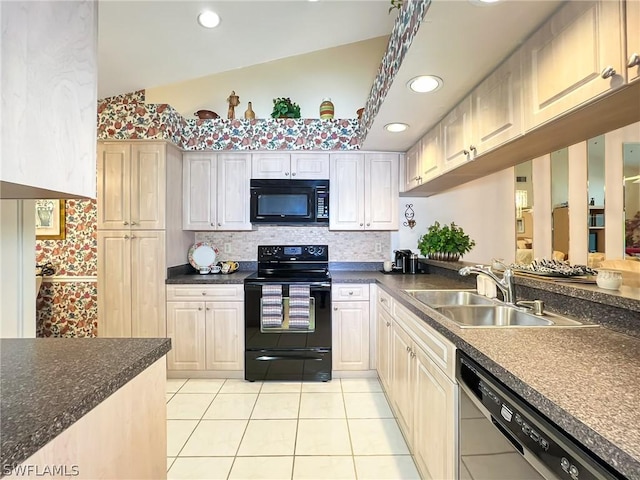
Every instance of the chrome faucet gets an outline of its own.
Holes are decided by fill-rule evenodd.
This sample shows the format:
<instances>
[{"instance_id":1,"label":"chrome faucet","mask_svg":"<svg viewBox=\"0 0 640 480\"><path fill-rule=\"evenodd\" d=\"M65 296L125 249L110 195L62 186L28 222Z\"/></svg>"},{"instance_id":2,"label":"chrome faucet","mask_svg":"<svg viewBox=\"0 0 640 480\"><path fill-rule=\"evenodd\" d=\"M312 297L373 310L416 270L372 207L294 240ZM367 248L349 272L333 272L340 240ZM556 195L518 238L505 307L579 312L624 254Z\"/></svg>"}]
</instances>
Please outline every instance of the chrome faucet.
<instances>
[{"instance_id":1,"label":"chrome faucet","mask_svg":"<svg viewBox=\"0 0 640 480\"><path fill-rule=\"evenodd\" d=\"M500 278L493 272L489 266L479 265L471 266L464 267L459 270L459 274L465 276L472 274L482 274L487 276L493 280L497 287L502 293L504 302L511 305L515 305L516 299L514 276L513 271L509 268L505 268L502 278Z\"/></svg>"}]
</instances>

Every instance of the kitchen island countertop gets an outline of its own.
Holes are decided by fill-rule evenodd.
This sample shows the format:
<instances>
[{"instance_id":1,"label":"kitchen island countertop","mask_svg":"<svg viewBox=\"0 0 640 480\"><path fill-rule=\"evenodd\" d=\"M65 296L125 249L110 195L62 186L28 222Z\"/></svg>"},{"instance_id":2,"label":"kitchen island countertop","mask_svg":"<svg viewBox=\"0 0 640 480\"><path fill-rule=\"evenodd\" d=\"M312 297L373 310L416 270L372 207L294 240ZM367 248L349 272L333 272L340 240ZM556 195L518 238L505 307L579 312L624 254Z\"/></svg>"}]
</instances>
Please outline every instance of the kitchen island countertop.
<instances>
[{"instance_id":1,"label":"kitchen island countertop","mask_svg":"<svg viewBox=\"0 0 640 480\"><path fill-rule=\"evenodd\" d=\"M1 475L22 462L81 418L100 403L167 353L172 346L169 338L45 338L27 339L0 339L0 457L2 468Z\"/></svg>"}]
</instances>

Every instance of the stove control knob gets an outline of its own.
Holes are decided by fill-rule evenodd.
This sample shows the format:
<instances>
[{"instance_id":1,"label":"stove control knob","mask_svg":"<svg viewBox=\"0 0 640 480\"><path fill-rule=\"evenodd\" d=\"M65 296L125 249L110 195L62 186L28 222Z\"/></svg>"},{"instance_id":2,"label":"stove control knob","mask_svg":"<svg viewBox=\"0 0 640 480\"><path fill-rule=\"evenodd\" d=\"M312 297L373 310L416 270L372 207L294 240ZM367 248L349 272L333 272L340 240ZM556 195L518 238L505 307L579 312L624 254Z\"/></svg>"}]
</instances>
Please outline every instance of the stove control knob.
<instances>
[{"instance_id":1,"label":"stove control knob","mask_svg":"<svg viewBox=\"0 0 640 480\"><path fill-rule=\"evenodd\" d=\"M316 248L313 246L309 246L307 249L309 254L314 255L316 255Z\"/></svg>"},{"instance_id":2,"label":"stove control knob","mask_svg":"<svg viewBox=\"0 0 640 480\"><path fill-rule=\"evenodd\" d=\"M318 247L316 255L319 255L317 256L323 255L325 251L324 247Z\"/></svg>"}]
</instances>

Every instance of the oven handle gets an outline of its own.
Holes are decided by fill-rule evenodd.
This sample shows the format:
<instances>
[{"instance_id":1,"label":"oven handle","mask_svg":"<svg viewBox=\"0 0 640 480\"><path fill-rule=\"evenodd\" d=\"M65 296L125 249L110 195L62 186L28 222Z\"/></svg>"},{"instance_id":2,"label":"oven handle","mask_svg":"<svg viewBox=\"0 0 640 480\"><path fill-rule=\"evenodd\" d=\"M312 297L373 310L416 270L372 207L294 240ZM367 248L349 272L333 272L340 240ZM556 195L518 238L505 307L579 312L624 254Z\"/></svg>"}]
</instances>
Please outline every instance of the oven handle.
<instances>
[{"instance_id":1,"label":"oven handle","mask_svg":"<svg viewBox=\"0 0 640 480\"><path fill-rule=\"evenodd\" d=\"M255 360L260 361L291 360L319 361L323 361L324 359L320 357L316 357L301 355L261 355L263 356L256 357Z\"/></svg>"},{"instance_id":2,"label":"oven handle","mask_svg":"<svg viewBox=\"0 0 640 480\"><path fill-rule=\"evenodd\" d=\"M293 281L289 282L274 282L254 281L245 283L245 286L258 286L279 284L284 285L292 285L298 284L309 285L311 290L330 290L331 286L331 283L321 283Z\"/></svg>"}]
</instances>

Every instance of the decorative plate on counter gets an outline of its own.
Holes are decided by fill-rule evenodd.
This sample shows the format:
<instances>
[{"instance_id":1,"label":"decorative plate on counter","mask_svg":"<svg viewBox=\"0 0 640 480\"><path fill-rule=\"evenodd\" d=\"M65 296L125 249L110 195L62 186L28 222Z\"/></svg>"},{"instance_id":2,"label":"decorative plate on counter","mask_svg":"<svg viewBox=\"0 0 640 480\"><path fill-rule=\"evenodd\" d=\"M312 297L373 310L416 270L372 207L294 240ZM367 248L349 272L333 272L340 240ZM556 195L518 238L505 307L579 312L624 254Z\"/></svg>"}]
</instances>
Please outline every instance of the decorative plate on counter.
<instances>
[{"instance_id":1,"label":"decorative plate on counter","mask_svg":"<svg viewBox=\"0 0 640 480\"><path fill-rule=\"evenodd\" d=\"M189 249L188 256L189 263L197 270L203 267L210 267L215 265L217 256L219 252L217 248L207 242L197 242Z\"/></svg>"}]
</instances>

